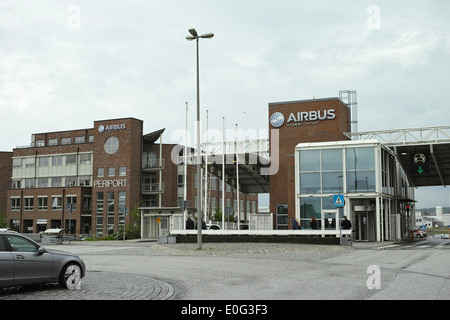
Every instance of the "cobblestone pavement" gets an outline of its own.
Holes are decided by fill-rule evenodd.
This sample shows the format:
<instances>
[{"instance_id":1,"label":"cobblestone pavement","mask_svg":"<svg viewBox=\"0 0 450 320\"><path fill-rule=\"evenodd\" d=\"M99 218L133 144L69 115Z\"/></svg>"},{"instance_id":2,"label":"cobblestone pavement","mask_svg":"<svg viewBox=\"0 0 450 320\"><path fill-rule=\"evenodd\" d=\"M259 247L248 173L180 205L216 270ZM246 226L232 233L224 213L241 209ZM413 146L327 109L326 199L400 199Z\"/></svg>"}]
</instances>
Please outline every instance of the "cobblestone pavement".
<instances>
[{"instance_id":1,"label":"cobblestone pavement","mask_svg":"<svg viewBox=\"0 0 450 320\"><path fill-rule=\"evenodd\" d=\"M152 278L144 276L126 274L111 272L87 271L85 276L81 281L81 289L77 290L69 290L61 287L57 284L47 284L24 287L10 288L0 289L0 300L100 300L158 300L179 299L183 297L184 293L184 289L167 281Z\"/></svg>"},{"instance_id":2,"label":"cobblestone pavement","mask_svg":"<svg viewBox=\"0 0 450 320\"><path fill-rule=\"evenodd\" d=\"M211 257L236 258L240 261L247 261L246 257L253 259L296 260L314 261L318 259L351 252L358 247L317 245L283 243L202 243L202 250L197 250L197 243L158 244L154 242L105 242L74 242L62 245L50 245L46 247L70 252L81 256L87 264L86 276L81 280L81 289L70 290L62 288L57 284L50 284L22 287L0 289L0 300L150 300L176 300L183 299L187 294L189 288L183 287L191 283L184 281L169 280L158 274L154 268L160 268L156 261L165 261L165 257L176 265L180 256L204 258ZM196 259L187 261L195 264ZM235 260L226 260L227 263Z\"/></svg>"},{"instance_id":3,"label":"cobblestone pavement","mask_svg":"<svg viewBox=\"0 0 450 320\"><path fill-rule=\"evenodd\" d=\"M22 287L6 288L0 289L0 300L133 300L159 300L182 299L186 291L182 285L173 283L168 280L153 277L149 275L105 271L98 267L87 266L86 276L81 280L81 289L69 290L61 287L57 284L46 284ZM313 253L346 250L351 248L332 246L265 243L203 243L202 250L197 250L197 243L175 244L158 244L150 242L109 242L92 243L80 242L72 242L72 244L56 245L48 245L47 247L70 252L78 254L86 260L91 256L99 257L116 256L120 259L125 259L132 256L136 264L140 264L139 257L160 256L219 256L242 257L246 255L253 256L275 254L287 254L301 251Z\"/></svg>"}]
</instances>

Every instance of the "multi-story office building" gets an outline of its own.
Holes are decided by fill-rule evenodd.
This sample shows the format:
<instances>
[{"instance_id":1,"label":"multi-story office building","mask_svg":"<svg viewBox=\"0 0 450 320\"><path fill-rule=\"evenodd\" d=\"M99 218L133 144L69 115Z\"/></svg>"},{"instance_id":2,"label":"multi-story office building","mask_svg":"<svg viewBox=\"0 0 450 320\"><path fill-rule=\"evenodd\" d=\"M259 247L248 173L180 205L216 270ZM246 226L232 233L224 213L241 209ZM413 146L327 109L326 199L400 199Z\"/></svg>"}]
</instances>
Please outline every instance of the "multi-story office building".
<instances>
[{"instance_id":1,"label":"multi-story office building","mask_svg":"<svg viewBox=\"0 0 450 320\"><path fill-rule=\"evenodd\" d=\"M50 228L61 228L72 234L90 234L103 235L115 233L124 222L124 218L130 220L129 212L138 206L156 208L177 208L177 200L183 199L183 184L180 178L184 171L183 166L171 161L171 155L174 145L162 143L163 129L143 136L143 121L131 118L94 121L94 128L56 132L51 132L32 134L31 145L16 148L10 153L1 154L2 177L7 177L8 181L0 185L6 197L0 199L7 212L10 227L21 232L35 233ZM191 202L191 212L196 206L196 184L194 180L196 168L188 165L188 198ZM216 179L212 178L209 196L210 212L217 209L219 190L213 187ZM243 199L250 203L249 208L255 214L257 195L249 195ZM226 196L232 200L234 191L230 190Z\"/></svg>"}]
</instances>

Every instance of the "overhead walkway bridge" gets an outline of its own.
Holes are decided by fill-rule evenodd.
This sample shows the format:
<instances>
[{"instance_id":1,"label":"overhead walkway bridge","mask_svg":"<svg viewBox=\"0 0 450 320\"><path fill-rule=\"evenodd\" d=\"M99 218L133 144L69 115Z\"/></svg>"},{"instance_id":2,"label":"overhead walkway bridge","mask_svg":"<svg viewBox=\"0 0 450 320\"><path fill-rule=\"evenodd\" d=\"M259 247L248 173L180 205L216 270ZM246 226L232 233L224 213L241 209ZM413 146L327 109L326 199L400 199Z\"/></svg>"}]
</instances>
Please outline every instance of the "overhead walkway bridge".
<instances>
[{"instance_id":1,"label":"overhead walkway bridge","mask_svg":"<svg viewBox=\"0 0 450 320\"><path fill-rule=\"evenodd\" d=\"M432 126L434 127L412 128L358 132L347 132L343 134L353 140L360 140L375 139L394 152L412 187L435 186L445 186L450 185L450 126ZM223 169L222 162L225 161L225 182L236 188L238 179L240 191L246 193L266 193L270 192L269 183L270 170L277 170L269 155L269 139L263 139L253 140L206 143L202 144L203 162L209 173L221 178ZM274 154L275 158L279 154Z\"/></svg>"}]
</instances>

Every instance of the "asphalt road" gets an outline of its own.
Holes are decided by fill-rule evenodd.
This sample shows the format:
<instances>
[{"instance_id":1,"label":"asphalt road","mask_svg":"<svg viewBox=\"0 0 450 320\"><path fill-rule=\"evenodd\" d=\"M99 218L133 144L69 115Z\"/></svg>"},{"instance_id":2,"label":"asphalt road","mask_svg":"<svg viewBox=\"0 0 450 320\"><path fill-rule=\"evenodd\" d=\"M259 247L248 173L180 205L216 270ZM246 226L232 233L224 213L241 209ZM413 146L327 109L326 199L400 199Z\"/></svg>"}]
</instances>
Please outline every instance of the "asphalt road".
<instances>
[{"instance_id":1,"label":"asphalt road","mask_svg":"<svg viewBox=\"0 0 450 320\"><path fill-rule=\"evenodd\" d=\"M36 286L27 288L8 288L0 291L0 300L163 300L297 300L301 299L388 300L445 300L450 298L450 240L428 239L406 243L354 243L354 247L292 244L254 244L248 243L226 244L203 244L203 250L196 250L196 244L159 245L154 242L77 242L51 247L79 254L87 265L86 277L82 279L80 290L61 289L57 284Z\"/></svg>"}]
</instances>

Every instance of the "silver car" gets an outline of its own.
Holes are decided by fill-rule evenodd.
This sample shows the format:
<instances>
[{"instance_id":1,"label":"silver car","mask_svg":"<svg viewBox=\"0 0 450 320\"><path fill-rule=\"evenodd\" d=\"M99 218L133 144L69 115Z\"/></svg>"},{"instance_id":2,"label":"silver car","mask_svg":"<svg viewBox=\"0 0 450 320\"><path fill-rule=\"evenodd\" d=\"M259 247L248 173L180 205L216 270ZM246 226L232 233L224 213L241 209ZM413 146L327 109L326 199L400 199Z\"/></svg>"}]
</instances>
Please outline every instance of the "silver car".
<instances>
[{"instance_id":1,"label":"silver car","mask_svg":"<svg viewBox=\"0 0 450 320\"><path fill-rule=\"evenodd\" d=\"M24 285L57 282L63 287L71 289L76 289L79 285L81 280L85 275L86 266L79 256L66 252L55 250L51 250L41 246L32 240L18 233L4 232L0 232L0 287L20 286Z\"/></svg>"}]
</instances>

